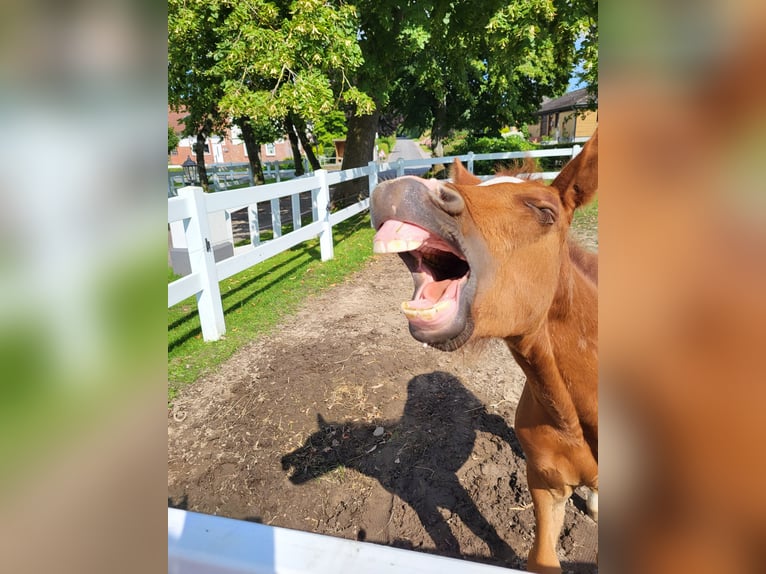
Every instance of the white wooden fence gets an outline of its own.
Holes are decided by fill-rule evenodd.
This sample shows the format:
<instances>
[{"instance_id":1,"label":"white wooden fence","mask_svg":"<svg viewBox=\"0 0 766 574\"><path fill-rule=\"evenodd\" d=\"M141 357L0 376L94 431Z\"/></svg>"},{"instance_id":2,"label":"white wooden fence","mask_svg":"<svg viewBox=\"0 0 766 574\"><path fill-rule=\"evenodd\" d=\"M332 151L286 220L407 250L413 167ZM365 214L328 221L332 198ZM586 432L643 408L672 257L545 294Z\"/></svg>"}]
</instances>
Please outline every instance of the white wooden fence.
<instances>
[{"instance_id":1,"label":"white wooden fence","mask_svg":"<svg viewBox=\"0 0 766 574\"><path fill-rule=\"evenodd\" d=\"M393 164L370 162L367 167L335 172L319 170L310 175L283 182L214 193L204 193L201 187L183 187L178 192L178 197L168 198L168 223L177 230L181 227L192 273L168 284L168 308L192 296L196 296L203 338L206 341L218 340L226 331L219 282L298 244L318 236L320 241L321 261L333 258L332 227L352 216L369 209L369 197L339 211L330 214L330 185L366 177L370 194L377 185L381 175L401 177L411 170L426 169L438 164L450 164L457 157L466 164L469 171L473 172L476 161L493 161L534 157L574 157L580 150L580 145L572 148L481 154L469 153L465 155L417 160L399 160ZM216 263L210 222L210 214L227 213L248 207L251 240L248 247L239 249L231 256ZM258 219L258 203L271 202L273 239L261 243ZM291 197L293 231L282 235L279 198ZM312 222L302 226L299 193L311 192ZM557 172L544 172L538 177L553 178ZM229 217L224 220L232 225Z\"/></svg>"},{"instance_id":2,"label":"white wooden fence","mask_svg":"<svg viewBox=\"0 0 766 574\"><path fill-rule=\"evenodd\" d=\"M203 514L168 507L168 574L357 574L361 572L367 574L510 574L521 572L495 566L391 547L368 542L362 542Z\"/></svg>"},{"instance_id":3,"label":"white wooden fence","mask_svg":"<svg viewBox=\"0 0 766 574\"><path fill-rule=\"evenodd\" d=\"M255 186L253 175L248 162L231 162L206 165L206 169L212 188L217 192L226 190L234 186L238 187L244 182ZM295 169L282 168L280 162L262 162L264 179L275 179L278 183L284 179L290 179L295 177ZM169 166L168 177L168 197L176 197L178 188L184 186L184 179L183 172L178 170L178 166ZM310 168L308 161L304 159L304 171L308 172Z\"/></svg>"}]
</instances>

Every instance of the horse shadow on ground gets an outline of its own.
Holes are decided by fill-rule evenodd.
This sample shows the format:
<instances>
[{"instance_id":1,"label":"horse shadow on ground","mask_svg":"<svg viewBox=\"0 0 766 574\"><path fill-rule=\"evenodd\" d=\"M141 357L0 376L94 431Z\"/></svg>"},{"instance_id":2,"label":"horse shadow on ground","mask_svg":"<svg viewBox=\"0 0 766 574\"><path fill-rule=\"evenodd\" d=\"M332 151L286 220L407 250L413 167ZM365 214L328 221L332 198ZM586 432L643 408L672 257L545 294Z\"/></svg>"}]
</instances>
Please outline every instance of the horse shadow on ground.
<instances>
[{"instance_id":1,"label":"horse shadow on ground","mask_svg":"<svg viewBox=\"0 0 766 574\"><path fill-rule=\"evenodd\" d=\"M401 419L373 424L348 421L328 422L318 415L318 430L307 439L303 446L284 456L281 461L284 471L293 470L289 480L295 484L302 484L340 467L351 468L376 479L387 491L397 496L413 508L436 547L437 552L460 553L460 545L439 509L444 508L457 515L468 528L488 545L493 558L504 561L517 561L518 557L481 513L469 494L461 484L456 473L471 456L478 431L488 432L504 440L518 457L524 457L514 432L502 417L487 412L486 407L451 374L439 371L415 376L408 384L408 396Z\"/></svg>"}]
</instances>

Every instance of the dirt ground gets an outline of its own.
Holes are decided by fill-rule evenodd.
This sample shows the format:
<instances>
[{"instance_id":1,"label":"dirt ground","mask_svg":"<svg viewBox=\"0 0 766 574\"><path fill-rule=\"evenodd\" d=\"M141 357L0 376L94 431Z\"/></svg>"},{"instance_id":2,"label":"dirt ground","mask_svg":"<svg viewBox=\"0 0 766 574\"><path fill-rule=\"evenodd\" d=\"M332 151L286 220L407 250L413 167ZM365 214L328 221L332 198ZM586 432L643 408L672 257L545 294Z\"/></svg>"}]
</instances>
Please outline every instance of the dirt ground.
<instances>
[{"instance_id":1,"label":"dirt ground","mask_svg":"<svg viewBox=\"0 0 766 574\"><path fill-rule=\"evenodd\" d=\"M412 294L412 279L397 256L380 256L343 283L306 302L302 309L271 335L254 341L213 373L182 391L168 414L168 505L190 510L523 569L533 536L534 517L525 477L525 461L512 428L514 413L525 378L502 343L491 342L476 350L447 353L424 347L411 337L398 305ZM583 492L577 491L568 504L559 554L565 572L596 573L597 526L584 512ZM594 247L595 235L580 235Z\"/></svg>"}]
</instances>

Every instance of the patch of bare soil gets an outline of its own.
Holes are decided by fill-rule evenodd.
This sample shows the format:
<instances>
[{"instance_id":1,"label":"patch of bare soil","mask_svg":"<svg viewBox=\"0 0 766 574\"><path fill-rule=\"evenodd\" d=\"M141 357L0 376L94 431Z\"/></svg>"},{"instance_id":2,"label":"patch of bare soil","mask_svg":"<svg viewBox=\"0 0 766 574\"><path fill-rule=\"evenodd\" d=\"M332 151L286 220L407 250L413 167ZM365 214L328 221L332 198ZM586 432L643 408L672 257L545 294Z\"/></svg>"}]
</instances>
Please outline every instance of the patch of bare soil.
<instances>
[{"instance_id":1,"label":"patch of bare soil","mask_svg":"<svg viewBox=\"0 0 766 574\"><path fill-rule=\"evenodd\" d=\"M480 350L445 353L423 346L412 339L398 305L412 293L411 277L397 257L375 257L363 270L337 286L306 302L302 310L269 336L257 339L214 373L189 386L178 396L168 417L168 499L170 506L281 526L523 569L534 531L533 511L526 483L524 458L513 430L514 412L525 378L502 342L490 342ZM580 492L568 503L559 554L565 572L596 573L597 526L585 513Z\"/></svg>"}]
</instances>

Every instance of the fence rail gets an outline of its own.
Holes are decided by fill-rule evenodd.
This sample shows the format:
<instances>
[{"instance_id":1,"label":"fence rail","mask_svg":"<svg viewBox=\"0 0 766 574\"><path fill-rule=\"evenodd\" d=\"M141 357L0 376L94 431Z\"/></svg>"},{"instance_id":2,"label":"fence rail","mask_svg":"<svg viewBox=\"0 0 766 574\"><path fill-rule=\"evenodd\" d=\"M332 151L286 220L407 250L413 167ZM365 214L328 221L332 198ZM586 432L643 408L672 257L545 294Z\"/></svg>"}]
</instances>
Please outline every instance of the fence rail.
<instances>
[{"instance_id":1,"label":"fence rail","mask_svg":"<svg viewBox=\"0 0 766 574\"><path fill-rule=\"evenodd\" d=\"M255 182L249 163L245 162L231 162L206 165L206 170L212 189L217 192L228 190L234 186L239 187L244 183L248 183L253 186ZM291 179L296 177L294 168L283 168L280 161L262 162L264 179L275 179L278 183L285 179ZM180 166L176 165L172 166L168 165L168 197L176 197L178 189L185 186L183 172L179 170ZM311 170L308 162L304 160L303 165L305 173Z\"/></svg>"},{"instance_id":2,"label":"fence rail","mask_svg":"<svg viewBox=\"0 0 766 574\"><path fill-rule=\"evenodd\" d=\"M426 171L435 165L452 163L456 157L467 164L468 171L474 172L475 161L494 161L532 157L574 157L580 150L580 145L572 148L480 154L469 153L465 155L417 160L398 160L393 163L371 161L366 167L334 172L319 169L310 175L264 186L254 186L206 194L201 187L184 187L178 190L178 196L168 198L168 221L176 250L183 249L187 255L190 273L168 284L168 308L192 296L196 296L203 338L206 342L216 340L226 332L219 282L307 240L319 237L321 261L333 258L332 227L354 215L369 209L369 196L380 180ZM330 213L330 185L367 177L368 197L337 212ZM230 213L247 207L250 238L249 245L234 249ZM261 242L261 227L258 208L259 203L270 203L273 239ZM283 235L280 199L290 197L293 230ZM312 222L304 225L302 221L301 195L310 191ZM230 241L232 253L216 262L221 234ZM537 176L551 179L558 172L545 172ZM214 219L219 213L225 216Z\"/></svg>"},{"instance_id":3,"label":"fence rail","mask_svg":"<svg viewBox=\"0 0 766 574\"><path fill-rule=\"evenodd\" d=\"M168 508L168 572L175 574L307 574L398 574L414 572L421 574L512 574L521 572L491 565L440 556L366 542L362 542L228 518Z\"/></svg>"}]
</instances>

